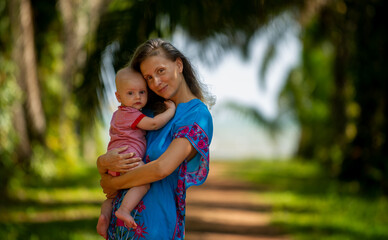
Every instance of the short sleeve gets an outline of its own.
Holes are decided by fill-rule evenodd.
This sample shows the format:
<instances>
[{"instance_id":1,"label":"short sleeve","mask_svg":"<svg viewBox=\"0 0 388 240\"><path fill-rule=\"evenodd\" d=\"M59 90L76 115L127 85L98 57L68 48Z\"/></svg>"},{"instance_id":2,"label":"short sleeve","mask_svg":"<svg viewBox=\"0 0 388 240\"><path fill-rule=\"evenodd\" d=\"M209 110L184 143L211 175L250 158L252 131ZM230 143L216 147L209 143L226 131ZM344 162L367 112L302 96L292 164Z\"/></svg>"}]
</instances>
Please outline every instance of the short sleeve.
<instances>
[{"instance_id":1,"label":"short sleeve","mask_svg":"<svg viewBox=\"0 0 388 240\"><path fill-rule=\"evenodd\" d=\"M186 189L193 185L201 185L207 178L209 170L209 147L211 142L213 131L213 124L211 115L206 106L203 104L196 109L186 112L179 121L177 121L173 129L173 139L178 138L187 138L193 147L197 150L198 154L194 158L189 161L185 160L180 170L180 176Z\"/></svg>"},{"instance_id":2,"label":"short sleeve","mask_svg":"<svg viewBox=\"0 0 388 240\"><path fill-rule=\"evenodd\" d=\"M142 113L140 113L137 118L133 122L130 127L133 129L137 129L137 124L145 117L147 116Z\"/></svg>"},{"instance_id":3,"label":"short sleeve","mask_svg":"<svg viewBox=\"0 0 388 240\"><path fill-rule=\"evenodd\" d=\"M114 120L115 118L114 124L115 124L119 127L125 129L129 127L132 129L137 129L136 127L137 125L145 116L142 112L137 109L130 107L124 106L120 106L118 107L119 111L118 110L115 114Z\"/></svg>"}]
</instances>

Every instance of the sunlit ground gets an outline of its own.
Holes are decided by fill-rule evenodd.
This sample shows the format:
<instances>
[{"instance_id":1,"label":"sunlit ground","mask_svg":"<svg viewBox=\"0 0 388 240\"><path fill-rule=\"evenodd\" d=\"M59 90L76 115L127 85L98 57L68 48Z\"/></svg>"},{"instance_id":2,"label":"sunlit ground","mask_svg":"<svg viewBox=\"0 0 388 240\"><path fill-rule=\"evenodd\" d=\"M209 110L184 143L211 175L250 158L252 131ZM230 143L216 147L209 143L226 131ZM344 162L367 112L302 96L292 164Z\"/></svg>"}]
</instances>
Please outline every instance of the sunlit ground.
<instances>
[{"instance_id":1,"label":"sunlit ground","mask_svg":"<svg viewBox=\"0 0 388 240\"><path fill-rule=\"evenodd\" d=\"M257 193L259 198L266 203L273 205L272 223L283 228L287 232L296 239L388 239L388 199L384 197L361 196L357 194L358 185L354 183L341 184L327 176L313 163L283 162L285 161L265 162L250 161L229 163L229 173L238 178L247 180L263 187L263 191Z\"/></svg>"},{"instance_id":2,"label":"sunlit ground","mask_svg":"<svg viewBox=\"0 0 388 240\"><path fill-rule=\"evenodd\" d=\"M59 180L52 180L47 183L31 183L26 187L14 190L12 194L14 200L0 207L0 233L1 239L69 239L73 240L84 239L102 239L95 231L96 222L100 212L100 206L104 198L104 196L99 186L99 178L95 169L85 169L84 173Z\"/></svg>"},{"instance_id":3,"label":"sunlit ground","mask_svg":"<svg viewBox=\"0 0 388 240\"><path fill-rule=\"evenodd\" d=\"M295 239L388 239L388 200L384 197L364 197L357 194L358 184L340 184L327 176L315 165L311 163L301 163L290 161L236 161L224 163L228 177L246 180L254 183L259 186L256 197L262 202L272 206L271 223L280 227L290 236ZM12 194L13 200L1 205L0 210L0 235L2 239L101 239L94 230L100 210L100 205L104 198L99 186L99 178L95 169L91 168L65 179L57 180L53 179L48 182L31 182L25 186L15 189Z\"/></svg>"}]
</instances>

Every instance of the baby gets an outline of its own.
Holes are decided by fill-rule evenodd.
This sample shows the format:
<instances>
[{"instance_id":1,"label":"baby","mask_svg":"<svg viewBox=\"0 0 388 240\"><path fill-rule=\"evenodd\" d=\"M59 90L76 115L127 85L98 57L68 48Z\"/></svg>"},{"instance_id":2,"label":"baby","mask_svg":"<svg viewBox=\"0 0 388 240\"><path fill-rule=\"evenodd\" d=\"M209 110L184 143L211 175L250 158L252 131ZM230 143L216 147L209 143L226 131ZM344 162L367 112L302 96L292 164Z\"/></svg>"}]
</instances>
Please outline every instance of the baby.
<instances>
[{"instance_id":1,"label":"baby","mask_svg":"<svg viewBox=\"0 0 388 240\"><path fill-rule=\"evenodd\" d=\"M174 116L176 108L175 104L171 101L165 101L166 110L152 118L144 115L141 111L143 107L147 104L148 96L147 85L142 75L129 67L125 67L117 72L115 82L117 90L115 94L117 99L121 104L113 114L110 125L110 141L108 145L108 151L112 149L125 146L130 146L123 152L130 153L135 153L136 157L144 158L146 146L146 137L145 139L146 130L156 130L162 127ZM137 205L148 190L150 186L149 184L141 186L135 187L128 190L119 209L115 212L116 217L122 220L128 228L136 228L137 225L130 213ZM107 199L102 203L101 212L97 225L97 232L106 239L112 208L112 203L113 199ZM107 172L113 176L119 176L121 173L109 171Z\"/></svg>"}]
</instances>

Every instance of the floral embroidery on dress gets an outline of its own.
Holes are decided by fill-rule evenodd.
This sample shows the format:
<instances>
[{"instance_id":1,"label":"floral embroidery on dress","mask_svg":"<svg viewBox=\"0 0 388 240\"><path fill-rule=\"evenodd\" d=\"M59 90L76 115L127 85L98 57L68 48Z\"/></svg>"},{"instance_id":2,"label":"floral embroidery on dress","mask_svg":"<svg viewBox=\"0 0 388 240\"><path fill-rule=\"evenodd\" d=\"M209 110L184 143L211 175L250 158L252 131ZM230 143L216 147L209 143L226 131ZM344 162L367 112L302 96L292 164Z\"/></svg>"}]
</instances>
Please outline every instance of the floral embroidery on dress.
<instances>
[{"instance_id":1,"label":"floral embroidery on dress","mask_svg":"<svg viewBox=\"0 0 388 240\"><path fill-rule=\"evenodd\" d=\"M185 210L186 205L185 201L186 195L186 190L189 186L194 185L198 185L202 183L206 178L208 174L209 150L209 139L206 134L200 126L195 123L193 125L181 127L174 135L174 138L180 138L185 137L192 143L195 148L201 155L200 160L200 166L196 171L192 172L187 172L187 163L186 159L180 166L179 169L179 173L177 187L175 191L175 199L177 211L177 222L175 231L174 238L179 239L184 239L185 231L184 233Z\"/></svg>"},{"instance_id":2,"label":"floral embroidery on dress","mask_svg":"<svg viewBox=\"0 0 388 240\"><path fill-rule=\"evenodd\" d=\"M144 200L140 201L139 203L135 209L136 211L140 213L147 208L145 206L143 201Z\"/></svg>"},{"instance_id":3,"label":"floral embroidery on dress","mask_svg":"<svg viewBox=\"0 0 388 240\"><path fill-rule=\"evenodd\" d=\"M190 126L186 126L179 128L177 132L174 134L174 138L179 138L186 137L193 145L196 149L201 155L200 164L199 168L193 172L189 172L185 173L186 189L193 185L198 185L204 182L208 174L209 148L209 139L205 132L198 124L194 123L194 124Z\"/></svg>"},{"instance_id":4,"label":"floral embroidery on dress","mask_svg":"<svg viewBox=\"0 0 388 240\"><path fill-rule=\"evenodd\" d=\"M137 228L135 229L131 229L131 231L134 231L134 236L133 236L134 238L132 239L139 240L140 238L144 238L145 239L144 233L147 234L147 232L145 231L147 228L148 227L144 227L144 222L142 225L138 224Z\"/></svg>"},{"instance_id":5,"label":"floral embroidery on dress","mask_svg":"<svg viewBox=\"0 0 388 240\"><path fill-rule=\"evenodd\" d=\"M132 211L132 215L135 221L138 225L136 229L131 228L130 230L126 227L124 222L120 219L116 217L114 213L117 211L120 206L120 203L124 197L127 191L119 191L118 196L113 203L113 207L111 216L113 221L111 221L108 233L108 239L122 240L126 239L133 239L135 240L146 239L146 235L145 237L144 234L148 234L146 231L147 227L144 226L144 223L140 224L141 215L139 214L146 209L143 201L140 201L136 208Z\"/></svg>"}]
</instances>

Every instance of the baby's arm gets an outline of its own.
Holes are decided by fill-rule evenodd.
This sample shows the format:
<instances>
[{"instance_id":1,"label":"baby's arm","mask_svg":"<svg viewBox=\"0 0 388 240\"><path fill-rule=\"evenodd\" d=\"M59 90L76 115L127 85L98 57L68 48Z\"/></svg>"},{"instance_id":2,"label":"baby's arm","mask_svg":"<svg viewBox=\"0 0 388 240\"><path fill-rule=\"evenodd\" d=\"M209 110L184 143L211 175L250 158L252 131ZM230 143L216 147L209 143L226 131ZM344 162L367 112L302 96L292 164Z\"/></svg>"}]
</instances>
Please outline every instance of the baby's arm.
<instances>
[{"instance_id":1,"label":"baby's arm","mask_svg":"<svg viewBox=\"0 0 388 240\"><path fill-rule=\"evenodd\" d=\"M162 127L174 116L176 108L175 103L170 100L168 100L164 102L167 108L167 110L162 113L159 114L152 118L150 117L144 117L137 125L138 128L145 130L156 130L161 128Z\"/></svg>"}]
</instances>

